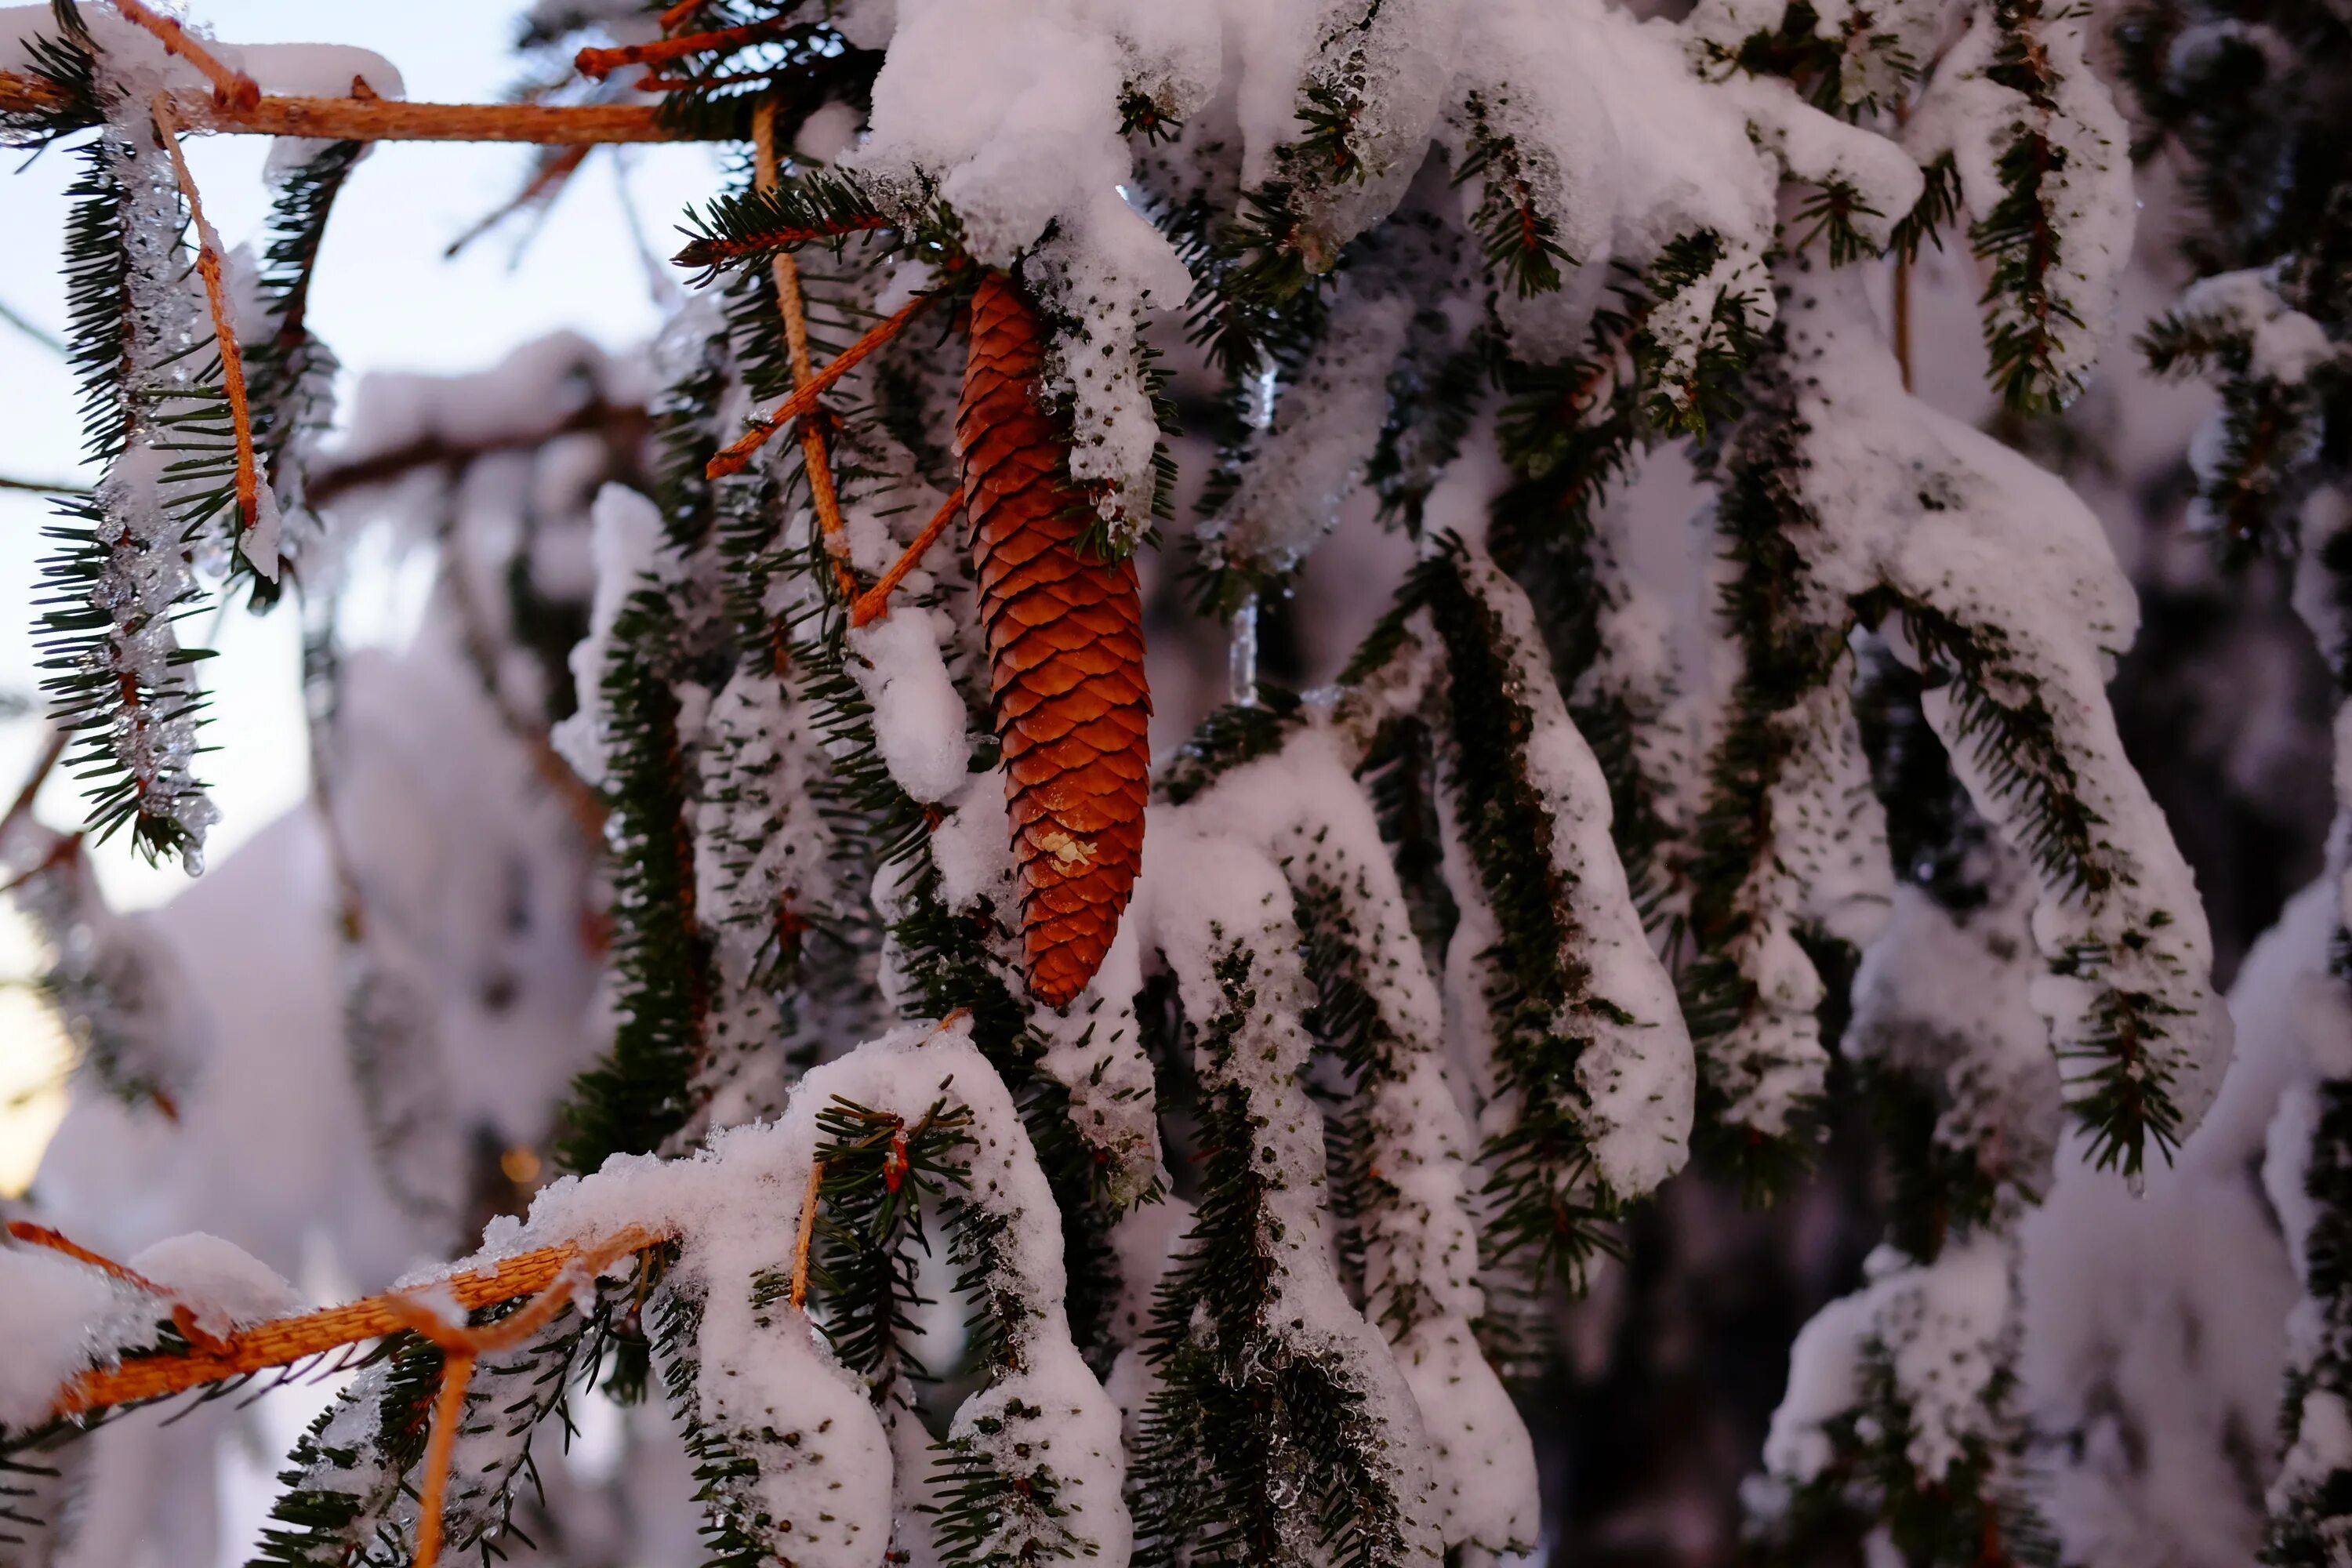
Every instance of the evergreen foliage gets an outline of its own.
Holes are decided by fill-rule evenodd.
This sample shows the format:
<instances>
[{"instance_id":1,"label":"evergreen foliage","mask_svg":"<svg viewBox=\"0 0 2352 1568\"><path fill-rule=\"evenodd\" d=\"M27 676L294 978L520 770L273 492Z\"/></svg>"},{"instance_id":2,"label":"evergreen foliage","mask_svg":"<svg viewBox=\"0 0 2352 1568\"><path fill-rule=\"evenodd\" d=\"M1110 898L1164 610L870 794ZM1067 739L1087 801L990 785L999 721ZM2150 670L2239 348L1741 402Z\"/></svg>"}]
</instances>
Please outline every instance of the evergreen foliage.
<instances>
[{"instance_id":1,"label":"evergreen foliage","mask_svg":"<svg viewBox=\"0 0 2352 1568\"><path fill-rule=\"evenodd\" d=\"M2125 755L2103 685L2133 630L2129 590L2063 484L1914 397L1859 281L1965 219L1993 391L2013 414L2054 411L2083 390L2128 243L2128 173L2084 16L2035 0L1867 7L1704 1L1644 23L1597 1L1273 0L1259 31L1214 9L705 1L607 16L603 5L534 9L522 43L545 80L524 97L617 115L657 94L654 129L750 148L684 217L690 295L651 355L658 390L602 436L609 484L478 571L456 500L466 458L427 530L446 554L420 658L460 647L502 752L505 795L561 797L583 995L501 1088L519 1103L457 1110L457 989L419 952L368 931L369 901L401 898L351 855L334 746L315 745L326 871L346 935L339 1025L380 1148L370 1201L438 1227L488 1215L477 1283L529 1253L604 1258L520 1343L484 1354L455 1418L435 1412L457 1353L410 1330L385 1335L294 1449L257 1568L529 1548L526 1489L588 1385L628 1404L657 1371L702 1515L701 1560L753 1563L1470 1565L1538 1549L1546 1533L1523 1393L1560 1365L1559 1302L1580 1294L1692 1151L1756 1203L1785 1198L1856 1100L1883 1166L1887 1245L1798 1341L1787 1399L1750 1493L1758 1537L1790 1562L1869 1535L1916 1565L2060 1560L2030 1462L2017 1260L2071 1116L2084 1163L2141 1177L2189 1136L2219 1077L2210 943L2186 865ZM236 437L248 436L286 521L325 725L343 723L332 581L349 525L310 499L333 356L312 335L322 236L366 143L310 145L279 181L256 274L248 429L234 426L219 352L188 287L184 207L132 89L202 90L134 12L61 7L5 136L28 148L85 137L67 239L73 357L92 458L44 571L47 695L93 786L92 836L199 860L212 810L193 773L201 651L173 627L239 591L267 610L279 595L232 523ZM2188 46L2198 0L2138 13L2125 32L2150 133L2179 138L2211 213L2200 269L2216 274L2147 332L2160 372L2219 378L2221 437L2200 453L2199 492L2235 556L2300 553L2341 676L2345 543L2297 512L2342 480L2347 311L2342 19L2302 0L2285 108L2258 103L2263 51ZM1385 527L1411 556L1384 611L1328 689L1260 630L1292 622L1328 539ZM60 962L52 987L115 1093L169 1111L187 1068L121 974L138 944ZM1696 626L1657 602L1618 504L1669 452L1687 453L1708 489ZM1169 669L1187 627L1176 575L1210 637L1230 637L1232 701L1161 685L1162 716L1208 715L1149 771L1139 627ZM185 1359L190 1308L123 1270L103 1286L143 1319L76 1324L69 1373L119 1352ZM2332 1080L2305 1190L2313 1310L2352 1297L2340 1275L2343 1081ZM1068 985L1041 982L1034 939L1147 831L1142 864ZM59 1489L32 1468L100 1412L43 1418L0 1458L0 1521L37 1533ZM2352 1468L2313 1464L2273 1531L2274 1560L2322 1560ZM2332 1327L2298 1357L2289 1432L2314 1432L2344 1380ZM54 934L103 914L77 863L25 884Z\"/></svg>"}]
</instances>

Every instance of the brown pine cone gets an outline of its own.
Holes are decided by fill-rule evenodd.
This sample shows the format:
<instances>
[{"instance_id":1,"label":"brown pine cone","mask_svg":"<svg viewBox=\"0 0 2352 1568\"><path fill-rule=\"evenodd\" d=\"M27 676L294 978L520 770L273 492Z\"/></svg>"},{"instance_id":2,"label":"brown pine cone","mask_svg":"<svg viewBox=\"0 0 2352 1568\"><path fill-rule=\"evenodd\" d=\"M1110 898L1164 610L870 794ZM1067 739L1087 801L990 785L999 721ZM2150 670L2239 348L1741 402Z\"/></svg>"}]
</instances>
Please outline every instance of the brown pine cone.
<instances>
[{"instance_id":1,"label":"brown pine cone","mask_svg":"<svg viewBox=\"0 0 2352 1568\"><path fill-rule=\"evenodd\" d=\"M1022 892L1021 920L1030 994L1050 1006L1066 1005L1093 976L1110 946L1139 868L1149 783L1149 716L1139 590L1132 559L1108 563L1081 550L1094 510L1068 476L1066 436L1043 404L1043 327L1014 280L992 270L981 282L971 306L969 359L957 420L957 446L992 674L994 713L1008 773L1008 803Z\"/></svg>"}]
</instances>

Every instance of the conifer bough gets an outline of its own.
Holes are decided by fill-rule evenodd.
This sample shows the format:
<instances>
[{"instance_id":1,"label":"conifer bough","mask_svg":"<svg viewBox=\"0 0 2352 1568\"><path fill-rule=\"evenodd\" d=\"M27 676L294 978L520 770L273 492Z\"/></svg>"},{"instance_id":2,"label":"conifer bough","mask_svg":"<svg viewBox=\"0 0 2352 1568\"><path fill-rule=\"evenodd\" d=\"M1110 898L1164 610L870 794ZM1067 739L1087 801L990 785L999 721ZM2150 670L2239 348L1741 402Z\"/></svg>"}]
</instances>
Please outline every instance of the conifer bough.
<instances>
[{"instance_id":1,"label":"conifer bough","mask_svg":"<svg viewBox=\"0 0 2352 1568\"><path fill-rule=\"evenodd\" d=\"M1890 1129L1888 1244L1802 1337L1748 1502L1756 1532L1793 1552L1878 1531L1919 1568L2004 1568L2065 1528L2012 1289L2032 1213L2061 1184L2157 1164L2197 1127L2227 1052L2202 905L2105 696L2138 612L2095 518L2054 476L1913 393L1917 247L1948 233L1977 251L1993 388L2015 416L2061 405L2086 382L2130 244L2131 171L2082 13L2006 0L1853 6L1705 0L1673 22L1592 0L1265 0L1262 7L720 0L533 8L529 103L406 104L372 57L233 47L140 2L88 0L0 26L0 127L13 144L70 144L69 348L100 482L59 505L43 584L45 691L92 798L89 846L13 812L0 829L8 888L58 950L47 985L111 1114L68 1123L185 1229L239 1230L241 1194L302 1191L346 1270L375 1286L426 1256L438 1280L319 1314L237 1247L189 1236L113 1263L57 1237L109 1234L70 1182L0 1250L0 1331L29 1351L0 1381L0 1547L43 1560L88 1521L65 1498L104 1415L329 1354L352 1377L294 1447L257 1560L271 1568L383 1568L533 1542L553 1562L626 1555L581 1521L667 1517L652 1489L687 1469L710 1563L1472 1566L1553 1540L1513 1382L1560 1366L1556 1295L1674 1226L1624 1224L1692 1158L1763 1200L1801 1181L1849 1086ZM628 367L578 342L397 397L322 458L335 368L308 306L333 211L367 142L398 138L540 142L549 179L597 142L696 139L742 149L684 222L689 301ZM196 864L215 812L198 777L201 609L299 603L324 905L341 914L310 1028L208 1028L206 1010L278 994L232 961L185 965L147 923L112 915L87 868L108 831ZM2226 439L2200 447L2200 490L2245 545L2342 471L2344 199L2270 202L2311 231L2252 237L2149 338L2160 365L2224 374ZM442 556L414 647L345 659L339 595L377 509ZM206 227L176 141L198 131L293 137L251 276ZM1706 591L1663 605L1624 482L1677 447L1706 480ZM353 1123L297 1177L224 1177L310 1133L225 1139L226 1085L322 1079ZM2336 1529L2327 1402L2352 1356L2331 1338L2310 1350L2282 1557ZM590 1388L670 1411L612 1418L677 1462L555 1471L551 1437ZM1154 769L1150 721L1224 679L1233 695ZM2350 527L2303 541L2313 604L2340 604ZM2338 1088L2308 1163L2314 1202L2342 1205ZM1368 629L1328 689L1286 690L1303 668L1337 668L1331 605ZM2336 1215L2313 1230L2313 1293L2342 1295ZM1411 560L1360 603L1375 525ZM265 922L213 960L317 946ZM1331 539L1348 568L1291 594ZM1895 269L1894 345L1870 290Z\"/></svg>"}]
</instances>

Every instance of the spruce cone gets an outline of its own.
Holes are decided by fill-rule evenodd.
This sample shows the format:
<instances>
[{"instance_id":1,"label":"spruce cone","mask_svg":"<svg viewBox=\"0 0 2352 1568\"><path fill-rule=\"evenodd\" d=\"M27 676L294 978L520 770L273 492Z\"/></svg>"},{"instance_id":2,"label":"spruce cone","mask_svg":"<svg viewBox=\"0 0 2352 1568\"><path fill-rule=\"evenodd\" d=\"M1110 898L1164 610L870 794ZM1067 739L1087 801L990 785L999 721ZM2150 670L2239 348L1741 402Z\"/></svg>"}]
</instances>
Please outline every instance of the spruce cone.
<instances>
[{"instance_id":1,"label":"spruce cone","mask_svg":"<svg viewBox=\"0 0 2352 1568\"><path fill-rule=\"evenodd\" d=\"M992 270L980 284L971 307L970 353L957 421L957 446L989 654L995 719L1009 774L1008 801L1022 892L1021 920L1029 990L1047 1005L1066 1005L1092 978L1112 942L1139 868L1149 782L1148 697L1139 584L1132 559L1108 563L1081 551L1094 510L1068 477L1066 437L1042 402L1043 334L1037 315L1011 278Z\"/></svg>"}]
</instances>

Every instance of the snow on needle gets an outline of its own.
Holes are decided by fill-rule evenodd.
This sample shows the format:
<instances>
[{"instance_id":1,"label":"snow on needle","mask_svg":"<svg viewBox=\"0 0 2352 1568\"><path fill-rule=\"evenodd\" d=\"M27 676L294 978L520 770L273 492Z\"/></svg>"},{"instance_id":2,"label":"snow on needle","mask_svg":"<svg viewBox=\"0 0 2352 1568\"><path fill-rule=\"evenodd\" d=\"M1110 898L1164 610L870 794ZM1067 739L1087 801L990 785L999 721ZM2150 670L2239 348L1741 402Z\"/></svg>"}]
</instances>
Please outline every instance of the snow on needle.
<instances>
[{"instance_id":1,"label":"snow on needle","mask_svg":"<svg viewBox=\"0 0 2352 1568\"><path fill-rule=\"evenodd\" d=\"M179 142L180 125L169 93L157 93L152 104L157 136L169 154L199 239L198 263L214 323L235 439L236 490L241 532L249 533L260 521L259 486L243 361L226 296L219 237L204 214L199 194ZM278 563L255 561L255 567L274 579Z\"/></svg>"},{"instance_id":2,"label":"snow on needle","mask_svg":"<svg viewBox=\"0 0 2352 1568\"><path fill-rule=\"evenodd\" d=\"M161 15L139 0L116 0L118 9L123 16L154 35L169 53L187 59L212 83L215 106L236 111L249 111L261 100L261 90L253 79L242 72L231 70L173 18Z\"/></svg>"}]
</instances>

